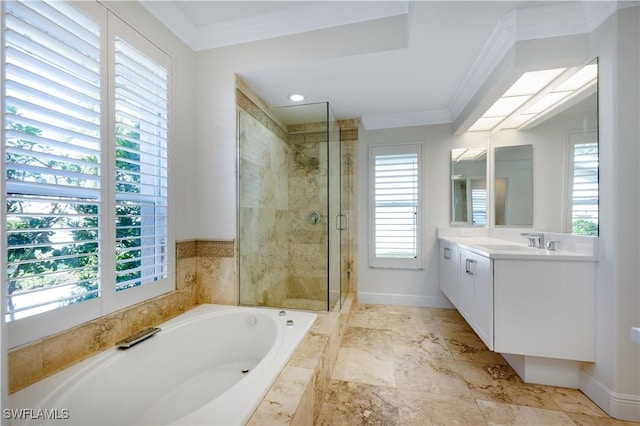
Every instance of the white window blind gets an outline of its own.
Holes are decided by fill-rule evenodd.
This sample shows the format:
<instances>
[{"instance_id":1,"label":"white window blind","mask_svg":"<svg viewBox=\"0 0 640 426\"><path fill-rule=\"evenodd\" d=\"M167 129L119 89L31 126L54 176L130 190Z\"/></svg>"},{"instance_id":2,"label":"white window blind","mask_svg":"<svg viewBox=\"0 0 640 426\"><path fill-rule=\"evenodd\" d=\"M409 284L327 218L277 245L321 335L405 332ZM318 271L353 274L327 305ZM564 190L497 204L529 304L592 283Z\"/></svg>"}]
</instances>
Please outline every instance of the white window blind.
<instances>
[{"instance_id":1,"label":"white window blind","mask_svg":"<svg viewBox=\"0 0 640 426\"><path fill-rule=\"evenodd\" d=\"M116 60L115 65L116 155L116 283L118 291L166 278L168 270L167 178L168 90L168 72L117 36L115 43Z\"/></svg>"},{"instance_id":2,"label":"white window blind","mask_svg":"<svg viewBox=\"0 0 640 426\"><path fill-rule=\"evenodd\" d=\"M377 266L382 266L386 263L392 266L394 262L376 262L381 259L409 260L413 263L417 261L419 253L419 181L420 149L419 145L400 145L396 146L372 147L373 189L372 187L373 205L372 220L373 224L372 265Z\"/></svg>"},{"instance_id":3,"label":"white window blind","mask_svg":"<svg viewBox=\"0 0 640 426\"><path fill-rule=\"evenodd\" d=\"M7 320L12 320L98 296L100 291L101 245L100 234L102 202L101 193L102 160L101 149L101 129L100 26L65 2L6 2L4 36L6 64L4 68L5 106L4 152L6 205L7 268L5 272L7 285Z\"/></svg>"},{"instance_id":4,"label":"white window blind","mask_svg":"<svg viewBox=\"0 0 640 426\"><path fill-rule=\"evenodd\" d=\"M487 200L486 181L478 179L472 179L471 182L472 218L472 225L486 225Z\"/></svg>"},{"instance_id":5,"label":"white window blind","mask_svg":"<svg viewBox=\"0 0 640 426\"><path fill-rule=\"evenodd\" d=\"M4 163L3 196L6 201L5 219L6 243L2 247L7 267L4 272L8 290L6 304L12 347L62 330L174 289L168 213L169 56L98 3L30 0L5 2L3 38L6 65L2 69L4 93L2 97L4 120L2 155Z\"/></svg>"},{"instance_id":6,"label":"white window blind","mask_svg":"<svg viewBox=\"0 0 640 426\"><path fill-rule=\"evenodd\" d=\"M570 143L571 154L573 170L572 176L571 197L571 214L572 234L598 236L598 214L599 210L598 205L599 192L598 161L598 141L590 142ZM575 137L580 139L589 138L589 133L585 134L576 134ZM595 132L589 132L593 134L591 139L595 139Z\"/></svg>"}]
</instances>

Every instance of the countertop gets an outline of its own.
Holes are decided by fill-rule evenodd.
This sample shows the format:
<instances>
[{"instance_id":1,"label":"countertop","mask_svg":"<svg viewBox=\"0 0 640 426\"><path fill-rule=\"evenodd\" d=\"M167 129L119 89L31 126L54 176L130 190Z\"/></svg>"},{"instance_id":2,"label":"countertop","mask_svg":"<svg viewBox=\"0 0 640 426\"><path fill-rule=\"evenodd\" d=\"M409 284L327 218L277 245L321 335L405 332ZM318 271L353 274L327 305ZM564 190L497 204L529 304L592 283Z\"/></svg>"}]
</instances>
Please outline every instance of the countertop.
<instances>
[{"instance_id":1,"label":"countertop","mask_svg":"<svg viewBox=\"0 0 640 426\"><path fill-rule=\"evenodd\" d=\"M448 241L456 244L460 247L486 257L497 259L543 260L558 261L595 261L598 259L591 253L583 253L559 250L554 251L529 247L527 245L507 240L484 237L461 237L439 236L440 240Z\"/></svg>"}]
</instances>

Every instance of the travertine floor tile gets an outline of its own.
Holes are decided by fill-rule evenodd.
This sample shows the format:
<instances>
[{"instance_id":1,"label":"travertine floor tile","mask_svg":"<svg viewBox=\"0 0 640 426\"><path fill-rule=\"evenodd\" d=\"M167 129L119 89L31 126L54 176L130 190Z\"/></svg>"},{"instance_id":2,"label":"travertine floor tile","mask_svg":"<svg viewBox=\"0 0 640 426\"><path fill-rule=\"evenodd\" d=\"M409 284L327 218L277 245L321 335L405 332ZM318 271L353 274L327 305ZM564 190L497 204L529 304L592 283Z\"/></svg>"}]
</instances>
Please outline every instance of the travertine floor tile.
<instances>
[{"instance_id":1,"label":"travertine floor tile","mask_svg":"<svg viewBox=\"0 0 640 426\"><path fill-rule=\"evenodd\" d=\"M402 389L398 389L398 400L399 406L400 424L404 426L441 425L453 425L457 424L480 425L486 424L483 416L475 400L470 398L459 398L446 395L441 395L420 391Z\"/></svg>"},{"instance_id":2,"label":"travertine floor tile","mask_svg":"<svg viewBox=\"0 0 640 426\"><path fill-rule=\"evenodd\" d=\"M457 311L450 309L431 309L395 306L356 304L352 309L348 319L348 325L333 372L331 390L324 398L319 421L320 425L442 425L469 424L532 425L637 426L639 424L612 419L578 390L524 383L501 355L490 351Z\"/></svg>"},{"instance_id":3,"label":"travertine floor tile","mask_svg":"<svg viewBox=\"0 0 640 426\"><path fill-rule=\"evenodd\" d=\"M437 359L446 359L453 360L453 357L447 345L443 336L437 332L430 332L416 333L407 332L403 333L396 333L393 337L393 347L395 355L410 355L419 354L423 356L428 356Z\"/></svg>"},{"instance_id":4,"label":"travertine floor tile","mask_svg":"<svg viewBox=\"0 0 640 426\"><path fill-rule=\"evenodd\" d=\"M607 416L606 417L592 416L584 414L578 413L566 413L572 420L575 425L582 426L638 426L638 423L619 420L611 418Z\"/></svg>"},{"instance_id":5,"label":"travertine floor tile","mask_svg":"<svg viewBox=\"0 0 640 426\"><path fill-rule=\"evenodd\" d=\"M376 354L368 350L345 347L341 347L333 371L332 378L338 380L342 380L368 384L395 387L396 383L394 360L391 351L385 354Z\"/></svg>"},{"instance_id":6,"label":"travertine floor tile","mask_svg":"<svg viewBox=\"0 0 640 426\"><path fill-rule=\"evenodd\" d=\"M443 332L448 346L455 360L493 363L506 364L504 358L499 354L489 350L479 337L472 331L456 331L448 333Z\"/></svg>"},{"instance_id":7,"label":"travertine floor tile","mask_svg":"<svg viewBox=\"0 0 640 426\"><path fill-rule=\"evenodd\" d=\"M359 327L347 327L342 340L342 347L366 350L375 354L390 354L392 348L393 336L392 332L385 330L381 330Z\"/></svg>"},{"instance_id":8,"label":"travertine floor tile","mask_svg":"<svg viewBox=\"0 0 640 426\"><path fill-rule=\"evenodd\" d=\"M382 386L376 386L345 381L332 380L329 390L325 396L318 420L318 425L348 425L352 426L361 425L399 425L398 408L398 403L396 389Z\"/></svg>"},{"instance_id":9,"label":"travertine floor tile","mask_svg":"<svg viewBox=\"0 0 640 426\"><path fill-rule=\"evenodd\" d=\"M559 407L563 412L585 414L590 416L603 417L608 417L608 415L580 391L581 390L547 386L542 386L542 387Z\"/></svg>"},{"instance_id":10,"label":"travertine floor tile","mask_svg":"<svg viewBox=\"0 0 640 426\"><path fill-rule=\"evenodd\" d=\"M472 395L468 386L460 372L455 361L439 359L424 356L406 354L395 356L396 368L396 382L398 388L407 389L419 390L437 394L442 394L451 396L471 398Z\"/></svg>"},{"instance_id":11,"label":"travertine floor tile","mask_svg":"<svg viewBox=\"0 0 640 426\"><path fill-rule=\"evenodd\" d=\"M501 364L489 364L458 361L458 365L475 398L490 401L508 404L513 404L560 411L560 408L540 385L524 383L510 366Z\"/></svg>"},{"instance_id":12,"label":"travertine floor tile","mask_svg":"<svg viewBox=\"0 0 640 426\"><path fill-rule=\"evenodd\" d=\"M547 426L558 425L570 425L574 422L564 412L516 405L504 404L491 401L478 400L477 403L489 425L529 425L536 426L543 425Z\"/></svg>"}]
</instances>

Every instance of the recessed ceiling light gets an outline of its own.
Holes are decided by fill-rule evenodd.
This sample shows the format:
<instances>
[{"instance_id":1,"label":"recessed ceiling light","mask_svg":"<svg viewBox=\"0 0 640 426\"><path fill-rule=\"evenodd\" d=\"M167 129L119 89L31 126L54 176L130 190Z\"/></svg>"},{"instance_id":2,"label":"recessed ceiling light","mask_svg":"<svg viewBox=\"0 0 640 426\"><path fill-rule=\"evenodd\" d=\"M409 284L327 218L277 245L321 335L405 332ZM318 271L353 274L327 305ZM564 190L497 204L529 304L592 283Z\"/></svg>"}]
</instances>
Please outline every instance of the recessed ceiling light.
<instances>
[{"instance_id":1,"label":"recessed ceiling light","mask_svg":"<svg viewBox=\"0 0 640 426\"><path fill-rule=\"evenodd\" d=\"M300 102L304 100L305 98L305 96L301 94L295 93L288 95L289 100L296 102Z\"/></svg>"}]
</instances>

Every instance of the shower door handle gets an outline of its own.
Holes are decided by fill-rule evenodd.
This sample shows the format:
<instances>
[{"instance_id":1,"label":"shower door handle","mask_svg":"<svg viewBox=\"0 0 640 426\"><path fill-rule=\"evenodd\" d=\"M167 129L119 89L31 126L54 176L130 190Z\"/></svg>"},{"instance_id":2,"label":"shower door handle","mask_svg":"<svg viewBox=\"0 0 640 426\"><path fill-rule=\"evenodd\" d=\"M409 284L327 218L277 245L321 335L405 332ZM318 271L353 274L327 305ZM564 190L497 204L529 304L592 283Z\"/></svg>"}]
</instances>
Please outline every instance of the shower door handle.
<instances>
[{"instance_id":1,"label":"shower door handle","mask_svg":"<svg viewBox=\"0 0 640 426\"><path fill-rule=\"evenodd\" d=\"M343 230L347 230L349 226L349 220L348 215L342 214L337 214L335 218L336 222L336 229L341 231ZM346 226L342 227L342 218L346 219L345 220L345 225Z\"/></svg>"}]
</instances>

